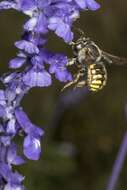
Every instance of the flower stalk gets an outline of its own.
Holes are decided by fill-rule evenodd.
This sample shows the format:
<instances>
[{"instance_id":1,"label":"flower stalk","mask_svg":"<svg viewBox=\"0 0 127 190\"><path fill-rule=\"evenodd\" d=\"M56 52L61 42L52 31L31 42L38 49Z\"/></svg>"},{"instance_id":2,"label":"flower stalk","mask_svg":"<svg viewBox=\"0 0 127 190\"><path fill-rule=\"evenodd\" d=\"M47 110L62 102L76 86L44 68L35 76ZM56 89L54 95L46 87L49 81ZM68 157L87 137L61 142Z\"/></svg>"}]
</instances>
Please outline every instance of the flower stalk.
<instances>
[{"instance_id":1,"label":"flower stalk","mask_svg":"<svg viewBox=\"0 0 127 190\"><path fill-rule=\"evenodd\" d=\"M113 167L111 176L110 176L107 188L107 190L115 190L116 188L116 187L120 174L121 171L127 154L127 131L125 134L119 150L117 157L114 163L114 166Z\"/></svg>"}]
</instances>

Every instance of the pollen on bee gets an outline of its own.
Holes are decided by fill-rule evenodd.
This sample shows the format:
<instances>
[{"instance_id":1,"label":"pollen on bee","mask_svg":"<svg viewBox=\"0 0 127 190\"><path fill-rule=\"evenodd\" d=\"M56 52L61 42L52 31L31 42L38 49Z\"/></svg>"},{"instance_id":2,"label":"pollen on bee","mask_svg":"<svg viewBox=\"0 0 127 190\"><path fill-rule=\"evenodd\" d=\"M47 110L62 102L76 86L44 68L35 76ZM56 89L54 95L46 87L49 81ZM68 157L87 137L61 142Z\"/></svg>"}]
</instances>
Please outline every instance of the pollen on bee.
<instances>
[{"instance_id":1,"label":"pollen on bee","mask_svg":"<svg viewBox=\"0 0 127 190\"><path fill-rule=\"evenodd\" d=\"M100 80L94 80L93 79L92 84L102 84L102 81Z\"/></svg>"},{"instance_id":2,"label":"pollen on bee","mask_svg":"<svg viewBox=\"0 0 127 190\"><path fill-rule=\"evenodd\" d=\"M90 87L92 88L99 89L99 85L91 84Z\"/></svg>"},{"instance_id":3,"label":"pollen on bee","mask_svg":"<svg viewBox=\"0 0 127 190\"><path fill-rule=\"evenodd\" d=\"M99 90L95 88L94 88L93 88L90 90L95 92Z\"/></svg>"}]
</instances>

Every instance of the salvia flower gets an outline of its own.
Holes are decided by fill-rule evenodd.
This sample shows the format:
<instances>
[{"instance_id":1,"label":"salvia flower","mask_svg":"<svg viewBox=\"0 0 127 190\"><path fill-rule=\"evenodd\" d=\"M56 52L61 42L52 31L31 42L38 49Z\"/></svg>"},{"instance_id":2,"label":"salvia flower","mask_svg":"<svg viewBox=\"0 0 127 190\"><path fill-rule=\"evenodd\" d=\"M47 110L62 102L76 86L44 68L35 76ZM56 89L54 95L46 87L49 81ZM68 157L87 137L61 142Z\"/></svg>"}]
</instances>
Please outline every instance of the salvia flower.
<instances>
[{"instance_id":1,"label":"salvia flower","mask_svg":"<svg viewBox=\"0 0 127 190\"><path fill-rule=\"evenodd\" d=\"M63 39L65 43L70 43L73 39L72 24L79 16L81 10L96 10L101 6L94 0L4 0L0 2L0 10L14 9L28 16L28 20L23 24L23 34L20 40L16 41L15 45L18 51L16 57L9 61L9 68L14 69L14 72L5 74L0 77L0 81L4 84L4 89L0 89L0 116L1 120L0 127L0 190L24 190L23 181L25 177L21 175L13 170L13 165L20 165L25 163L26 159L38 160L41 154L41 138L44 134L44 131L32 123L24 111L21 105L21 101L25 94L28 93L31 88L36 87L46 87L52 85L52 74L60 81L65 82L73 80L71 74L66 68L68 60L67 56L61 53L55 53L48 51L45 47L47 40L47 35L50 30L54 32L59 37ZM23 143L22 148L22 156L17 154L18 147L14 141L15 136L21 137ZM23 69L19 68L23 67Z\"/></svg>"}]
</instances>

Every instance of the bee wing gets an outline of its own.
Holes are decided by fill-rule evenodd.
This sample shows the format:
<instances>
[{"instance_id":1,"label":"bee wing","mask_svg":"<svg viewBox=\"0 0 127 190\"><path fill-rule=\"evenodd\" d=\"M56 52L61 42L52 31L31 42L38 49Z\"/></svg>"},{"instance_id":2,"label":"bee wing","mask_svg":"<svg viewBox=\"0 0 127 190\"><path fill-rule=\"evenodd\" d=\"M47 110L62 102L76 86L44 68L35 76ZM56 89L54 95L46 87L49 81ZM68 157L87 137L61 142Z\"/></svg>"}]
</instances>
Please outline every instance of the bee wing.
<instances>
[{"instance_id":1,"label":"bee wing","mask_svg":"<svg viewBox=\"0 0 127 190\"><path fill-rule=\"evenodd\" d=\"M125 58L113 55L104 51L102 51L102 56L106 62L108 62L110 64L121 65L122 66L123 65L127 65L127 58Z\"/></svg>"}]
</instances>

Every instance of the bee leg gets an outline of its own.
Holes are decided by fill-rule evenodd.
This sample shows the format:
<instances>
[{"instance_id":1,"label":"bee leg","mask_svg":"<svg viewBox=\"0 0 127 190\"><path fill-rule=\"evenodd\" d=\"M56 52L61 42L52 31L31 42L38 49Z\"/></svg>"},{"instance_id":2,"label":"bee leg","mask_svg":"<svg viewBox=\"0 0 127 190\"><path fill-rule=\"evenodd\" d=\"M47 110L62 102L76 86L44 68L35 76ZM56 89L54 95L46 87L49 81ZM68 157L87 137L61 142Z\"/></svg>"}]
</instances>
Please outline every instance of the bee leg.
<instances>
[{"instance_id":1,"label":"bee leg","mask_svg":"<svg viewBox=\"0 0 127 190\"><path fill-rule=\"evenodd\" d=\"M61 91L65 91L64 90L72 85L77 83L81 75L81 73L79 73L75 76L74 80L68 83L63 87Z\"/></svg>"},{"instance_id":2,"label":"bee leg","mask_svg":"<svg viewBox=\"0 0 127 190\"><path fill-rule=\"evenodd\" d=\"M75 86L75 88L80 88L86 85L86 81L82 81L78 82Z\"/></svg>"},{"instance_id":3,"label":"bee leg","mask_svg":"<svg viewBox=\"0 0 127 190\"><path fill-rule=\"evenodd\" d=\"M67 88L74 84L74 81L72 81L68 83L61 89L61 92L65 90Z\"/></svg>"},{"instance_id":4,"label":"bee leg","mask_svg":"<svg viewBox=\"0 0 127 190\"><path fill-rule=\"evenodd\" d=\"M76 64L76 58L72 58L68 59L67 67L68 66L70 66Z\"/></svg>"}]
</instances>

